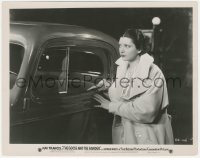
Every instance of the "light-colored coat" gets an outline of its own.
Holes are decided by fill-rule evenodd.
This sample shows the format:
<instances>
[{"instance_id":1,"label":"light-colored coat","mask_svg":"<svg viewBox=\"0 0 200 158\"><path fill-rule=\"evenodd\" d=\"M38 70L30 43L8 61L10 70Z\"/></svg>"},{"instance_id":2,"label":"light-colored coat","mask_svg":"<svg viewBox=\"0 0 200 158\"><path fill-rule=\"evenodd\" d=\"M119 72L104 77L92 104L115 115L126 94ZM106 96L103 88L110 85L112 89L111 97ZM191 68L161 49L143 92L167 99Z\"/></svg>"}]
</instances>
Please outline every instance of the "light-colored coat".
<instances>
[{"instance_id":1,"label":"light-colored coat","mask_svg":"<svg viewBox=\"0 0 200 158\"><path fill-rule=\"evenodd\" d=\"M145 54L140 57L140 60L135 72L127 84L127 71L128 62L124 61L120 58L115 62L118 66L117 71L116 80L109 89L109 95L111 102L109 105L109 112L114 114L113 126L112 130L113 144L174 144L173 135L171 124L171 117L167 113L168 99L168 95L166 83L164 76L162 72L153 62L153 58L149 54ZM126 80L123 80L124 77Z\"/></svg>"}]
</instances>

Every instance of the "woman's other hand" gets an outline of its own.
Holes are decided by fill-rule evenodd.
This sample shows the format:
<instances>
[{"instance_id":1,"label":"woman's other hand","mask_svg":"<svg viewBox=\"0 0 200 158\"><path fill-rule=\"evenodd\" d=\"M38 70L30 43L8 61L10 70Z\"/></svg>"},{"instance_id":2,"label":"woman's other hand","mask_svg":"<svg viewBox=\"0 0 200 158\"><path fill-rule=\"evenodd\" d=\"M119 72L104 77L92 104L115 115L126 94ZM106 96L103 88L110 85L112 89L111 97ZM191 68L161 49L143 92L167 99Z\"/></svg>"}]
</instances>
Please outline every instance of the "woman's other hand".
<instances>
[{"instance_id":1,"label":"woman's other hand","mask_svg":"<svg viewBox=\"0 0 200 158\"><path fill-rule=\"evenodd\" d=\"M98 102L102 104L100 105L94 106L96 107L100 107L107 110L109 109L109 103L111 102L100 95L98 94L96 94L92 97Z\"/></svg>"}]
</instances>

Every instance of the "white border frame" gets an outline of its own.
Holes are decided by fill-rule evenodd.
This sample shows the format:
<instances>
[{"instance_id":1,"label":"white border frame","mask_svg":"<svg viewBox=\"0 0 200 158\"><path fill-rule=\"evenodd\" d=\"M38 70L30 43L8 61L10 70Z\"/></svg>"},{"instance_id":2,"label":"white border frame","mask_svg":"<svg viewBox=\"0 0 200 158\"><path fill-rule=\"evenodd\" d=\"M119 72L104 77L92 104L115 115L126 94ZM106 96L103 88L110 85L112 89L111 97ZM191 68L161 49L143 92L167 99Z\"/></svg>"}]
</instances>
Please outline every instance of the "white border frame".
<instances>
[{"instance_id":1,"label":"white border frame","mask_svg":"<svg viewBox=\"0 0 200 158\"><path fill-rule=\"evenodd\" d=\"M3 28L2 35L3 33L2 58L3 70L2 75L2 79L3 83L2 87L3 91L3 106L2 110L3 118L3 154L8 155L35 155L39 156L46 155L56 156L73 155L116 155L120 156L129 155L146 155L151 156L170 155L168 156L180 155L184 156L197 154L197 143L198 139L197 135L198 125L197 114L198 110L197 97L198 84L197 75L197 67L198 61L197 46L197 2L193 1L171 2L151 2L146 2L3 2L3 16L3 22L2 24ZM9 73L8 75L9 69L9 44L9 9L18 9L49 8L86 8L130 8L128 7L136 8L151 8L162 8L166 7L173 8L179 8L186 7L184 8L193 7L193 145L136 145L123 145L124 147L149 148L153 148L160 149L158 148L169 149L173 149L173 153L171 155L168 151L161 150L158 152L141 151L137 150L133 152L129 152L127 151L119 153L110 152L102 151L80 151L78 150L70 152L71 151L59 152L52 152L49 150L45 150L42 152L38 152L38 147L47 147L62 146L62 144L51 144L47 145L37 144L9 144ZM121 147L122 145L78 145L72 145L75 146L88 146ZM66 146L72 146L68 144Z\"/></svg>"}]
</instances>

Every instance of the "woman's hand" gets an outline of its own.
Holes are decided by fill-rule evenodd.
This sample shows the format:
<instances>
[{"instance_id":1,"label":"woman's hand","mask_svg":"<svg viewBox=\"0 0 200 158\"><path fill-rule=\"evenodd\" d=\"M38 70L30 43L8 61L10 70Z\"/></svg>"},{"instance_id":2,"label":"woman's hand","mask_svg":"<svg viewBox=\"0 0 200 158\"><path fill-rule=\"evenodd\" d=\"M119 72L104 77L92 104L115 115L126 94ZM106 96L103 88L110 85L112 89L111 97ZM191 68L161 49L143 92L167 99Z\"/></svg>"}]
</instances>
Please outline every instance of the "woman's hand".
<instances>
[{"instance_id":1,"label":"woman's hand","mask_svg":"<svg viewBox=\"0 0 200 158\"><path fill-rule=\"evenodd\" d=\"M109 109L109 103L111 102L100 95L98 94L96 94L92 97L98 102L102 104L100 105L98 105L94 107L99 107L103 108L107 110Z\"/></svg>"},{"instance_id":2,"label":"woman's hand","mask_svg":"<svg viewBox=\"0 0 200 158\"><path fill-rule=\"evenodd\" d=\"M93 86L88 89L88 91L96 88L99 90L97 91L103 91L108 89L111 85L111 81L110 80L102 79L98 84Z\"/></svg>"}]
</instances>

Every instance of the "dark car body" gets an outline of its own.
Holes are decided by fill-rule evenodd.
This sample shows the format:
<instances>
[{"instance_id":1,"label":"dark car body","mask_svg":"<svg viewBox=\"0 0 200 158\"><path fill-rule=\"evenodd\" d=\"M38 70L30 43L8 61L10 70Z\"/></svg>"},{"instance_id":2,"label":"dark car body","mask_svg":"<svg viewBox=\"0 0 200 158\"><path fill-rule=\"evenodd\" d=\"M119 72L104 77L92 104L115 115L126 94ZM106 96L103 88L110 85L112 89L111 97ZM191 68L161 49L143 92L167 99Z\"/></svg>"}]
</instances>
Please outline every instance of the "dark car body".
<instances>
[{"instance_id":1,"label":"dark car body","mask_svg":"<svg viewBox=\"0 0 200 158\"><path fill-rule=\"evenodd\" d=\"M10 143L28 143L43 144L47 143L51 144L55 143L82 144L102 144L111 143L111 135L112 115L102 109L93 107L98 103L92 99L92 95L96 93L96 90L87 90L92 86L103 78L113 78L115 70L114 61L119 57L117 41L111 37L101 32L83 27L69 25L48 23L28 22L11 22L10 27L10 118Z\"/></svg>"}]
</instances>

